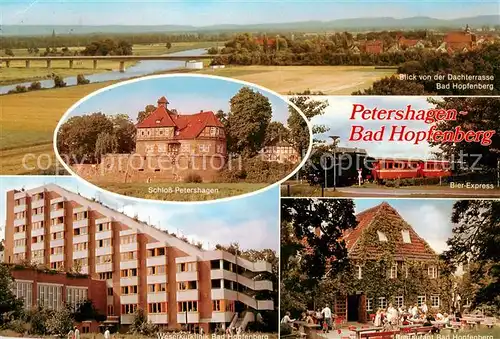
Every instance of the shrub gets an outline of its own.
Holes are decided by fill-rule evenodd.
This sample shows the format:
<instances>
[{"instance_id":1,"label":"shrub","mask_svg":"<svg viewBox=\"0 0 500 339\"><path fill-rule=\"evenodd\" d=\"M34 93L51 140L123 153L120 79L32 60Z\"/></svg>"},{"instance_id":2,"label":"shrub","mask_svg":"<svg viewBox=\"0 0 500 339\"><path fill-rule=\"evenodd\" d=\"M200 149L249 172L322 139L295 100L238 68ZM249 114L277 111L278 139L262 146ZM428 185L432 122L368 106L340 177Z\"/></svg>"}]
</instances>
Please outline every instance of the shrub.
<instances>
[{"instance_id":1,"label":"shrub","mask_svg":"<svg viewBox=\"0 0 500 339\"><path fill-rule=\"evenodd\" d=\"M60 336L65 336L73 328L73 324L74 320L69 309L64 307L63 309L56 311L47 319L46 326L48 333Z\"/></svg>"},{"instance_id":2,"label":"shrub","mask_svg":"<svg viewBox=\"0 0 500 339\"><path fill-rule=\"evenodd\" d=\"M66 82L64 82L63 77L59 76L60 75L55 75L54 78L54 88L59 88L64 87L66 86Z\"/></svg>"},{"instance_id":3,"label":"shrub","mask_svg":"<svg viewBox=\"0 0 500 339\"><path fill-rule=\"evenodd\" d=\"M90 82L90 80L86 79L84 75L82 74L78 74L77 77L77 85L82 85L89 84Z\"/></svg>"},{"instance_id":4,"label":"shrub","mask_svg":"<svg viewBox=\"0 0 500 339\"><path fill-rule=\"evenodd\" d=\"M201 183L203 182L202 177L198 174L194 173L190 173L184 178L184 182L187 183Z\"/></svg>"},{"instance_id":5,"label":"shrub","mask_svg":"<svg viewBox=\"0 0 500 339\"><path fill-rule=\"evenodd\" d=\"M290 325L285 323L281 323L280 326L280 336L283 335L290 335L292 333L292 329Z\"/></svg>"},{"instance_id":6,"label":"shrub","mask_svg":"<svg viewBox=\"0 0 500 339\"><path fill-rule=\"evenodd\" d=\"M132 323L129 329L129 333L135 335L140 334L144 335L149 336L155 335L158 331L158 326L148 321L146 315L142 309L138 309L134 314L134 318Z\"/></svg>"},{"instance_id":7,"label":"shrub","mask_svg":"<svg viewBox=\"0 0 500 339\"><path fill-rule=\"evenodd\" d=\"M8 329L9 329L15 332L23 334L28 331L29 325L29 324L24 321L20 319L14 319L16 320L11 320L9 323L5 324L5 328Z\"/></svg>"},{"instance_id":8,"label":"shrub","mask_svg":"<svg viewBox=\"0 0 500 339\"><path fill-rule=\"evenodd\" d=\"M27 315L28 320L30 325L29 332L31 334L40 335L44 335L48 333L46 323L51 314L51 311L38 307L40 308L30 310Z\"/></svg>"},{"instance_id":9,"label":"shrub","mask_svg":"<svg viewBox=\"0 0 500 339\"><path fill-rule=\"evenodd\" d=\"M385 186L388 187L395 187L395 181L393 180L386 180L385 182Z\"/></svg>"},{"instance_id":10,"label":"shrub","mask_svg":"<svg viewBox=\"0 0 500 339\"><path fill-rule=\"evenodd\" d=\"M233 163L227 164L223 170L219 172L217 180L219 182L233 183L236 182L265 183L273 183L284 178L285 177L290 174L295 167L295 165L291 164L263 161L260 157L253 157L255 158L245 159L240 168L239 164L236 160Z\"/></svg>"},{"instance_id":11,"label":"shrub","mask_svg":"<svg viewBox=\"0 0 500 339\"><path fill-rule=\"evenodd\" d=\"M42 87L40 82L39 81L36 81L32 82L28 88L28 90L32 91L35 90L40 90Z\"/></svg>"}]
</instances>

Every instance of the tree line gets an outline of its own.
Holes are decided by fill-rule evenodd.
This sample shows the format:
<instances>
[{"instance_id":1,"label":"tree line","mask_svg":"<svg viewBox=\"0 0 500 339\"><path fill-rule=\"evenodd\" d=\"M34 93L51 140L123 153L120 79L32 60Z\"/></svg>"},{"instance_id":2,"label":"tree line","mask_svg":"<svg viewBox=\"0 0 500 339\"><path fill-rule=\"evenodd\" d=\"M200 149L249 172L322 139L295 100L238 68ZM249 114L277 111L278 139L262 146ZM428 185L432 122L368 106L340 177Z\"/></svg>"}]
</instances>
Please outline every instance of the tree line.
<instances>
[{"instance_id":1,"label":"tree line","mask_svg":"<svg viewBox=\"0 0 500 339\"><path fill-rule=\"evenodd\" d=\"M13 49L31 49L59 48L67 46L86 46L95 41L100 41L108 39L119 41L126 41L131 44L154 44L159 43L163 44L169 43L182 42L215 41L224 41L230 39L233 34L227 33L187 33L183 34L175 33L152 33L122 34L118 33L100 34L86 34L82 35L65 33L58 33L51 36L4 36L0 37L0 49L4 49L8 48Z\"/></svg>"}]
</instances>

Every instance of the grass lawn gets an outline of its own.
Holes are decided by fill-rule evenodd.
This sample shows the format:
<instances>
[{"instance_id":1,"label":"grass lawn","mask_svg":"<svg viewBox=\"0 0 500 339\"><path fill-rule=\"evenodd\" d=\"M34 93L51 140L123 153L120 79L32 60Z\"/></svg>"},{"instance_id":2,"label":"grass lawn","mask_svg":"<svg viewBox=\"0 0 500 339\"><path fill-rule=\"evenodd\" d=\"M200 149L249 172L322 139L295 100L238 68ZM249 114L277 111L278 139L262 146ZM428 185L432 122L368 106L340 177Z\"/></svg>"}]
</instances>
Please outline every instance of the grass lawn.
<instances>
[{"instance_id":1,"label":"grass lawn","mask_svg":"<svg viewBox=\"0 0 500 339\"><path fill-rule=\"evenodd\" d=\"M99 60L97 64L97 69L93 69L93 60L74 60L73 69L69 69L69 62L61 60L52 61L50 70L46 66L46 61L31 61L30 68L25 68L25 61L12 61L9 68L6 68L4 63L0 75L0 85L5 85L23 82L49 79L53 73L66 77L81 74L87 75L92 74L115 70L119 69L119 62L109 60ZM208 48L216 45L216 42L182 42L178 43L173 43L171 48L167 49L164 44L133 45L133 55L157 55L178 52L191 49ZM13 51L15 56L29 56L27 49L14 49ZM125 62L125 67L128 68L136 63L132 61L130 62ZM82 50L83 48L72 47L70 50Z\"/></svg>"},{"instance_id":2,"label":"grass lawn","mask_svg":"<svg viewBox=\"0 0 500 339\"><path fill-rule=\"evenodd\" d=\"M91 181L94 185L112 192L127 196L150 199L169 201L202 201L219 199L243 194L253 192L268 186L270 184L264 183L113 183L101 181ZM184 189L189 189L196 190L197 188L206 190L206 192L185 192Z\"/></svg>"}]
</instances>

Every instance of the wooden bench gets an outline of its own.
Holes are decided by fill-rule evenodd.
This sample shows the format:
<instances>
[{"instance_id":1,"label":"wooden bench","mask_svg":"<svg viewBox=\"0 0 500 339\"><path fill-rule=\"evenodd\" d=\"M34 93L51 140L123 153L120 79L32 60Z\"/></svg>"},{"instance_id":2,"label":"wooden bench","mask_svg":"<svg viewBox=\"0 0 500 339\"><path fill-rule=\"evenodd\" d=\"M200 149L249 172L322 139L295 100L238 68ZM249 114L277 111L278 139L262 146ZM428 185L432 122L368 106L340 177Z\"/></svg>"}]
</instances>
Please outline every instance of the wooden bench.
<instances>
[{"instance_id":1,"label":"wooden bench","mask_svg":"<svg viewBox=\"0 0 500 339\"><path fill-rule=\"evenodd\" d=\"M361 333L360 337L363 338L392 338L396 335L400 333L399 331L388 331L384 332L375 332L365 333Z\"/></svg>"}]
</instances>

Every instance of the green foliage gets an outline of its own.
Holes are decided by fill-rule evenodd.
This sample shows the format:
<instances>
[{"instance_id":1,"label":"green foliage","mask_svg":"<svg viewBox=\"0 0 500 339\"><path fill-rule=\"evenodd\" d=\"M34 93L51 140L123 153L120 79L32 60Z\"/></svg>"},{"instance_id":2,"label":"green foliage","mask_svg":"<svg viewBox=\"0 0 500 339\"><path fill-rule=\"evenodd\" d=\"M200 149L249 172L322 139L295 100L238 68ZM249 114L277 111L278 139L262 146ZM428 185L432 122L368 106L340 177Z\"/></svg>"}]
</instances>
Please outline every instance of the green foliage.
<instances>
[{"instance_id":1,"label":"green foliage","mask_svg":"<svg viewBox=\"0 0 500 339\"><path fill-rule=\"evenodd\" d=\"M498 119L498 112L500 112L500 98L470 97L445 97L445 98L434 100L430 100L431 103L436 104L436 108L441 109L455 109L459 112L464 111L469 113L466 115L458 114L455 121L441 121L436 123L437 131L454 130L458 125L467 130L479 131L482 130L486 131L490 130L497 131L491 139L492 144L486 147L476 142L442 143L429 143L433 146L438 146L446 157L454 159L463 159L470 167L477 160L476 156L461 156L461 154L467 155L468 154L480 156L479 161L477 165L492 169L496 169L498 160L500 159L500 135L497 134L500 129L500 119Z\"/></svg>"},{"instance_id":2,"label":"green foliage","mask_svg":"<svg viewBox=\"0 0 500 339\"><path fill-rule=\"evenodd\" d=\"M207 52L207 53L211 55L215 55L218 54L218 49L216 47L212 47L208 49Z\"/></svg>"},{"instance_id":3,"label":"green foliage","mask_svg":"<svg viewBox=\"0 0 500 339\"><path fill-rule=\"evenodd\" d=\"M0 326L12 319L18 318L22 315L23 311L23 300L16 298L12 290L12 286L13 280L8 266L0 263Z\"/></svg>"},{"instance_id":4,"label":"green foliage","mask_svg":"<svg viewBox=\"0 0 500 339\"><path fill-rule=\"evenodd\" d=\"M81 53L82 55L93 56L120 55L132 55L132 44L125 40L120 40L117 42L112 39L103 39L105 40L94 41L89 44L85 48Z\"/></svg>"},{"instance_id":5,"label":"green foliage","mask_svg":"<svg viewBox=\"0 0 500 339\"><path fill-rule=\"evenodd\" d=\"M288 335L292 333L292 329L290 325L285 323L280 323L280 335Z\"/></svg>"},{"instance_id":6,"label":"green foliage","mask_svg":"<svg viewBox=\"0 0 500 339\"><path fill-rule=\"evenodd\" d=\"M263 160L258 157L253 157L255 158L246 159L241 163L237 160L228 164L220 171L216 180L218 182L231 183L242 182L242 181L250 183L274 183L282 179L291 173L291 171L295 168L295 164L287 163L268 162Z\"/></svg>"},{"instance_id":7,"label":"green foliage","mask_svg":"<svg viewBox=\"0 0 500 339\"><path fill-rule=\"evenodd\" d=\"M500 240L500 202L491 200L465 200L454 203L451 221L455 224L453 231L453 236L448 240L449 250L443 253L443 258L451 265L455 267L461 264L466 264L465 269L464 282L461 287L471 298L473 308L486 306L492 308L492 312L500 315L500 253L497 248Z\"/></svg>"},{"instance_id":8,"label":"green foliage","mask_svg":"<svg viewBox=\"0 0 500 339\"><path fill-rule=\"evenodd\" d=\"M90 80L86 79L84 75L82 74L78 74L77 77L77 85L84 85L90 83Z\"/></svg>"},{"instance_id":9,"label":"green foliage","mask_svg":"<svg viewBox=\"0 0 500 339\"><path fill-rule=\"evenodd\" d=\"M375 81L370 88L353 92L352 95L424 95L429 93L425 91L424 85L416 82L405 80L400 80L397 74L389 77L385 77L380 80ZM430 92L432 93L436 91Z\"/></svg>"},{"instance_id":10,"label":"green foliage","mask_svg":"<svg viewBox=\"0 0 500 339\"><path fill-rule=\"evenodd\" d=\"M101 157L106 154L111 153L116 153L118 149L118 144L117 139L115 135L107 132L101 132L98 136L95 145L95 158L97 162L100 162Z\"/></svg>"},{"instance_id":11,"label":"green foliage","mask_svg":"<svg viewBox=\"0 0 500 339\"><path fill-rule=\"evenodd\" d=\"M48 333L55 335L61 336L65 336L73 327L74 320L70 311L68 308L65 307L59 310L53 311L52 315L47 319L46 324L46 328Z\"/></svg>"},{"instance_id":12,"label":"green foliage","mask_svg":"<svg viewBox=\"0 0 500 339\"><path fill-rule=\"evenodd\" d=\"M5 48L4 52L6 56L8 56L13 57L14 55L13 51L9 48Z\"/></svg>"},{"instance_id":13,"label":"green foliage","mask_svg":"<svg viewBox=\"0 0 500 339\"><path fill-rule=\"evenodd\" d=\"M145 119L156 109L156 106L152 105L147 105L144 111L141 111L138 113L137 122L138 123L142 122Z\"/></svg>"},{"instance_id":14,"label":"green foliage","mask_svg":"<svg viewBox=\"0 0 500 339\"><path fill-rule=\"evenodd\" d=\"M184 178L184 182L189 183L201 183L203 182L202 178L199 174L195 173L190 173Z\"/></svg>"},{"instance_id":15,"label":"green foliage","mask_svg":"<svg viewBox=\"0 0 500 339\"><path fill-rule=\"evenodd\" d=\"M133 322L130 326L129 331L130 334L138 335L139 334L149 336L155 335L158 331L158 326L154 324L147 320L147 317L145 313L142 309L138 309L134 314Z\"/></svg>"},{"instance_id":16,"label":"green foliage","mask_svg":"<svg viewBox=\"0 0 500 339\"><path fill-rule=\"evenodd\" d=\"M272 108L269 99L262 94L247 87L243 87L239 91L230 101L230 112L228 116L228 125L226 128L226 136L228 140L228 152L236 153L246 158L254 156L262 147L264 143L267 128L271 121L272 115Z\"/></svg>"},{"instance_id":17,"label":"green foliage","mask_svg":"<svg viewBox=\"0 0 500 339\"><path fill-rule=\"evenodd\" d=\"M170 49L172 46L171 42L167 42L165 46L167 49Z\"/></svg>"},{"instance_id":18,"label":"green foliage","mask_svg":"<svg viewBox=\"0 0 500 339\"><path fill-rule=\"evenodd\" d=\"M131 153L135 147L135 138L136 128L132 121L125 115L106 116L100 112L82 116L76 116L72 117L65 122L58 131L57 144L59 152L65 161L70 164L75 163L96 163L100 161L100 156L109 152L120 153Z\"/></svg>"},{"instance_id":19,"label":"green foliage","mask_svg":"<svg viewBox=\"0 0 500 339\"><path fill-rule=\"evenodd\" d=\"M290 141L290 132L281 122L275 121L273 121L268 125L265 137L264 145L269 145L273 143L271 142L283 140L284 141Z\"/></svg>"},{"instance_id":20,"label":"green foliage","mask_svg":"<svg viewBox=\"0 0 500 339\"><path fill-rule=\"evenodd\" d=\"M27 319L30 325L29 332L30 334L41 335L45 335L50 333L47 328L47 324L48 320L52 315L52 310L45 309L39 306L38 308L32 309L27 313Z\"/></svg>"},{"instance_id":21,"label":"green foliage","mask_svg":"<svg viewBox=\"0 0 500 339\"><path fill-rule=\"evenodd\" d=\"M28 88L31 91L36 90L40 90L42 87L40 82L39 81L35 81L33 82L32 82Z\"/></svg>"},{"instance_id":22,"label":"green foliage","mask_svg":"<svg viewBox=\"0 0 500 339\"><path fill-rule=\"evenodd\" d=\"M299 108L310 122L314 117L323 115L328 105L328 101L317 100L310 97L313 95L320 95L323 93L317 92L312 92L309 90L301 93L297 93L289 100ZM310 137L306 121L303 118L297 111L290 106L289 111L288 125L290 129L291 138L299 151L302 152L308 150ZM322 134L328 132L329 128L323 125L312 126L313 135ZM317 142L319 140L312 140ZM291 96L293 93L289 93Z\"/></svg>"},{"instance_id":23,"label":"green foliage","mask_svg":"<svg viewBox=\"0 0 500 339\"><path fill-rule=\"evenodd\" d=\"M104 315L99 313L91 300L86 300L77 305L76 310L74 310L73 316L75 320L75 321L80 322L88 320L104 321L107 317Z\"/></svg>"},{"instance_id":24,"label":"green foliage","mask_svg":"<svg viewBox=\"0 0 500 339\"><path fill-rule=\"evenodd\" d=\"M282 311L289 311L296 315L309 307L312 300L326 292L318 287L327 274L329 279L334 279L342 274L349 266L348 254L344 241L337 241L345 230L355 227L357 223L354 213L354 205L352 200L285 199L281 201L281 291L280 306ZM316 235L319 230L321 236Z\"/></svg>"},{"instance_id":25,"label":"green foliage","mask_svg":"<svg viewBox=\"0 0 500 339\"><path fill-rule=\"evenodd\" d=\"M20 93L24 93L28 91L28 88L26 86L22 85L18 85L14 88L16 89L10 90L9 89L8 94Z\"/></svg>"},{"instance_id":26,"label":"green foliage","mask_svg":"<svg viewBox=\"0 0 500 339\"><path fill-rule=\"evenodd\" d=\"M53 79L54 83L54 88L59 88L64 87L66 86L66 82L64 82L63 77L58 75L55 75Z\"/></svg>"}]
</instances>

